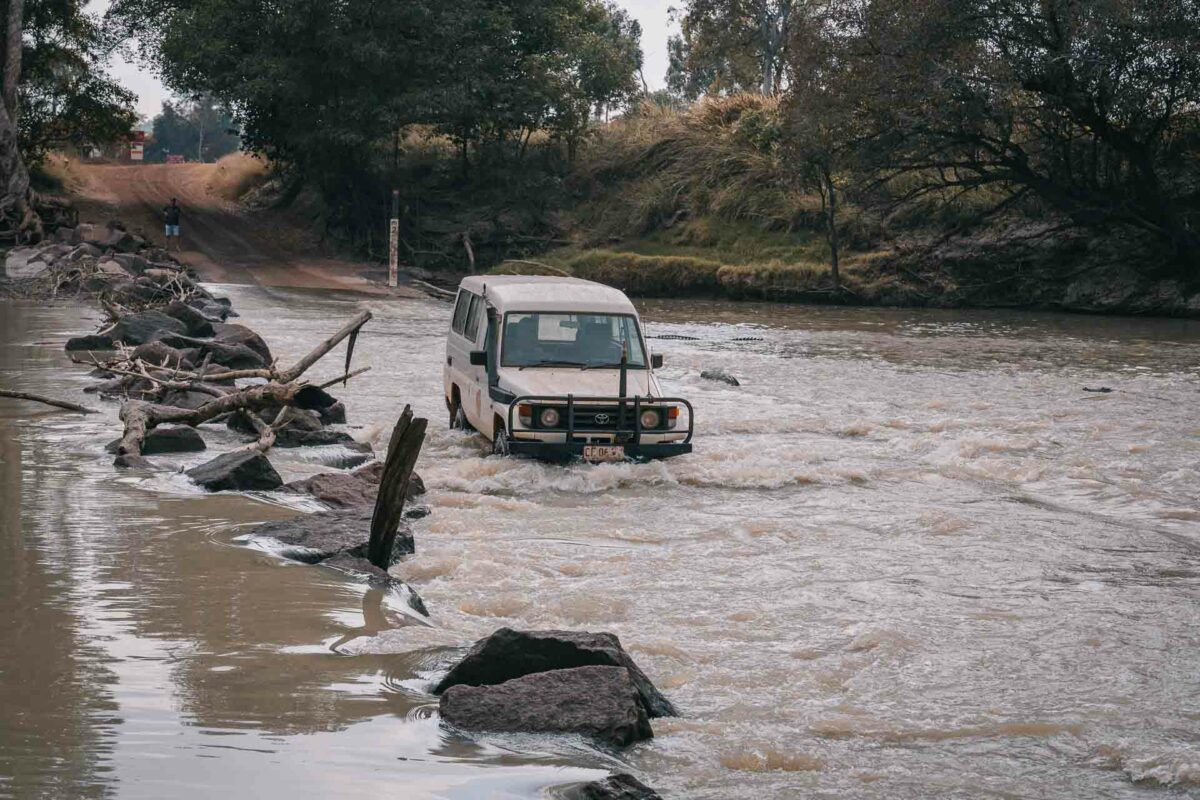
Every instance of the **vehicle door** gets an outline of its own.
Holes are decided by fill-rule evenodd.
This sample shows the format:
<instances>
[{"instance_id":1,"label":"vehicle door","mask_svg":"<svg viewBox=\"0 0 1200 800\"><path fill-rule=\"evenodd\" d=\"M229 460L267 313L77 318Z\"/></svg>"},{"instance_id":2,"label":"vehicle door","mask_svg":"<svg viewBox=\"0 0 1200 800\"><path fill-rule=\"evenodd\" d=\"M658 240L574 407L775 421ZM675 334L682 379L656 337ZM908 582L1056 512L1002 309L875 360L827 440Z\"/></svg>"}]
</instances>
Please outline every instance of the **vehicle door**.
<instances>
[{"instance_id":1,"label":"vehicle door","mask_svg":"<svg viewBox=\"0 0 1200 800\"><path fill-rule=\"evenodd\" d=\"M488 374L486 365L474 365L470 363L470 352L484 350L487 330L484 298L472 294L466 320L463 336L464 344L467 349L462 362L465 378L462 388L464 407L468 419L475 428L486 434L491 428L490 400L488 398Z\"/></svg>"},{"instance_id":2,"label":"vehicle door","mask_svg":"<svg viewBox=\"0 0 1200 800\"><path fill-rule=\"evenodd\" d=\"M459 387L465 411L467 404L465 400L468 383L470 379L468 370L470 345L466 340L464 334L473 294L460 287L451 321L451 328L447 338L446 365L445 371L446 379L445 393L448 401L452 399L454 386Z\"/></svg>"}]
</instances>

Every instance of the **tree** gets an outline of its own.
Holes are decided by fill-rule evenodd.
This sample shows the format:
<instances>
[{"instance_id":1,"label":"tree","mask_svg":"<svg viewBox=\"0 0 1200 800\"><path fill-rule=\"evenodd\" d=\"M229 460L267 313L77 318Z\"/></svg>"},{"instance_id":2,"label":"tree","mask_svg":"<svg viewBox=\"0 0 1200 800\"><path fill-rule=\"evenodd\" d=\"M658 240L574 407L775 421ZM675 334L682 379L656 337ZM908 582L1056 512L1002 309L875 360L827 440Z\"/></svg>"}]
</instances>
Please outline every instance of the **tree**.
<instances>
[{"instance_id":1,"label":"tree","mask_svg":"<svg viewBox=\"0 0 1200 800\"><path fill-rule=\"evenodd\" d=\"M845 39L838 71L828 76L829 92L846 97L865 133L859 151L885 177L906 176L909 197L949 189L967 191L985 186L1005 193L1007 205L1029 196L1068 218L1073 224L1098 227L1124 226L1147 233L1168 247L1192 279L1200 276L1200 0L920 0L838 0L835 5L838 35Z\"/></svg>"},{"instance_id":2,"label":"tree","mask_svg":"<svg viewBox=\"0 0 1200 800\"><path fill-rule=\"evenodd\" d=\"M165 101L162 110L153 120L153 140L147 148L145 156L147 161L164 161L168 155L177 154L194 161L213 161L237 150L240 144L231 115L218 107L210 95L200 95L192 100Z\"/></svg>"},{"instance_id":3,"label":"tree","mask_svg":"<svg viewBox=\"0 0 1200 800\"><path fill-rule=\"evenodd\" d=\"M670 58L667 79L668 86L692 100L706 92L758 91L766 95L775 95L785 86L791 23L794 17L802 13L802 0L688 0L683 8L672 12L682 32L668 41Z\"/></svg>"},{"instance_id":4,"label":"tree","mask_svg":"<svg viewBox=\"0 0 1200 800\"><path fill-rule=\"evenodd\" d=\"M42 224L33 206L29 173L20 150L18 127L19 115L18 92L23 52L24 16L24 0L8 0L5 27L2 82L0 80L0 182L2 189L0 196L0 239L37 241L43 236Z\"/></svg>"},{"instance_id":5,"label":"tree","mask_svg":"<svg viewBox=\"0 0 1200 800\"><path fill-rule=\"evenodd\" d=\"M80 147L123 139L137 120L132 105L136 97L103 74L103 56L106 51L104 32L95 19L84 12L84 3L73 0L45 0L28 5L25 23L24 50L19 91L19 127L22 153L26 163L36 163L50 149L71 145Z\"/></svg>"}]
</instances>

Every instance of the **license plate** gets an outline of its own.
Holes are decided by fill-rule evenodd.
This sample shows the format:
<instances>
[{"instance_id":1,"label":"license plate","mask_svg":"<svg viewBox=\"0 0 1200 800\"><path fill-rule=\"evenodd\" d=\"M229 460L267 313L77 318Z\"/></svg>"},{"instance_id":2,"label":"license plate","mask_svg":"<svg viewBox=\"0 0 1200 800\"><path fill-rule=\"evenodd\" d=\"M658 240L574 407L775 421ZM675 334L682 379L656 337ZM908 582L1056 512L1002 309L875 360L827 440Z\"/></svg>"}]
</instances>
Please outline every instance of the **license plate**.
<instances>
[{"instance_id":1,"label":"license plate","mask_svg":"<svg viewBox=\"0 0 1200 800\"><path fill-rule=\"evenodd\" d=\"M597 462L616 461L623 461L625 458L625 449L623 445L584 445L582 456L584 460Z\"/></svg>"}]
</instances>

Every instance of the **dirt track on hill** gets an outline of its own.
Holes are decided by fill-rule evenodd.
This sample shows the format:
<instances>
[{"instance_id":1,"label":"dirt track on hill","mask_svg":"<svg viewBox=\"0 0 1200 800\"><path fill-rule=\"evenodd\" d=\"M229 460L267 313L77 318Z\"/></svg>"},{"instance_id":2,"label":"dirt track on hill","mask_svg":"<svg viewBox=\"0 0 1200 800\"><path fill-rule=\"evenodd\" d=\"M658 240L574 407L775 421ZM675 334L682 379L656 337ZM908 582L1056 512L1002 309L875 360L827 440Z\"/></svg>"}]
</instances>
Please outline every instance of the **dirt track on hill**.
<instances>
[{"instance_id":1,"label":"dirt track on hill","mask_svg":"<svg viewBox=\"0 0 1200 800\"><path fill-rule=\"evenodd\" d=\"M182 207L182 260L196 268L205 280L220 283L256 284L267 287L327 289L382 295L418 294L402 287L397 292L363 276L369 265L329 257L304 241L307 236L273 214L250 214L212 193L208 187L216 169L216 164L142 165L113 165L77 164L72 167L85 216L104 220L104 215L119 218L157 244L164 244L160 212L175 196Z\"/></svg>"}]
</instances>

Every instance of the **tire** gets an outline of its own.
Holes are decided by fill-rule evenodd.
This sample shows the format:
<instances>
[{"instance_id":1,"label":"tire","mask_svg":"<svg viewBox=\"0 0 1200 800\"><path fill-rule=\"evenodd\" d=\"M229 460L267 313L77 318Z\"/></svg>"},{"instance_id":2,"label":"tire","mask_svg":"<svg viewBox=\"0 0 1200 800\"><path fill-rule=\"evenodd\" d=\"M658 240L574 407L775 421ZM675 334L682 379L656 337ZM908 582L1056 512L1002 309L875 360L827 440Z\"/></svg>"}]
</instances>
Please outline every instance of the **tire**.
<instances>
[{"instance_id":1,"label":"tire","mask_svg":"<svg viewBox=\"0 0 1200 800\"><path fill-rule=\"evenodd\" d=\"M496 429L492 443L492 453L502 457L506 457L510 455L510 451L508 437L504 429L500 427Z\"/></svg>"},{"instance_id":2,"label":"tire","mask_svg":"<svg viewBox=\"0 0 1200 800\"><path fill-rule=\"evenodd\" d=\"M450 429L468 431L473 430L460 403L456 403L451 406L450 415Z\"/></svg>"}]
</instances>

